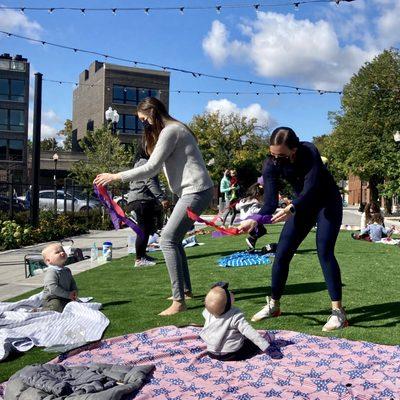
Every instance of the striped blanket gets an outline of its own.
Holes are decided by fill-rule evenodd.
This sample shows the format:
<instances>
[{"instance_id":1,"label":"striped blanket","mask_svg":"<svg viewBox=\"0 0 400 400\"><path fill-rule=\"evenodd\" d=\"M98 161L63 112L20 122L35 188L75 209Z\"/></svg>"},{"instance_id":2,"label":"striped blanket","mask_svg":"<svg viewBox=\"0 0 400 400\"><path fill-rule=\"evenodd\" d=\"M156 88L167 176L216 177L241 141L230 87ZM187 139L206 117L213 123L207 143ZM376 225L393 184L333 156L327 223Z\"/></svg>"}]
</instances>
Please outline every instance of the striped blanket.
<instances>
[{"instance_id":1,"label":"striped blanket","mask_svg":"<svg viewBox=\"0 0 400 400\"><path fill-rule=\"evenodd\" d=\"M48 347L55 347L60 350L79 346L83 344L101 339L103 333L110 321L99 311L101 303L88 303L72 302L68 303L63 312L59 313L52 311L32 311L41 306L42 292L27 299L12 303L6 302L0 302L0 361L6 359L11 351L16 350L24 352L35 346Z\"/></svg>"},{"instance_id":2,"label":"striped blanket","mask_svg":"<svg viewBox=\"0 0 400 400\"><path fill-rule=\"evenodd\" d=\"M400 347L353 341L331 337L320 337L289 331L275 331L276 339L264 353L242 362L222 362L205 356L206 346L199 336L200 328L191 327L179 328L168 326L141 333L126 335L89 345L82 349L78 349L53 361L67 366L97 363L129 364L134 365L155 364L156 368L151 379L137 394L136 399L182 399L238 400L263 399L342 400L346 399L361 400L387 400L400 398Z\"/></svg>"}]
</instances>

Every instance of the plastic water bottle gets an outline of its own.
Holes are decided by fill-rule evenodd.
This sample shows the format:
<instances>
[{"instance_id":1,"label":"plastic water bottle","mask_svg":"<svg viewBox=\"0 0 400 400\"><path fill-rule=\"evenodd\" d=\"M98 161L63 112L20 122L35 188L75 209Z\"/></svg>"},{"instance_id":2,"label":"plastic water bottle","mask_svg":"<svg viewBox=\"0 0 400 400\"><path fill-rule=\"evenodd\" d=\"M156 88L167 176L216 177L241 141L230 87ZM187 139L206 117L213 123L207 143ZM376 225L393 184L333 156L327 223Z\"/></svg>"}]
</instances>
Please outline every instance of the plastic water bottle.
<instances>
[{"instance_id":1,"label":"plastic water bottle","mask_svg":"<svg viewBox=\"0 0 400 400\"><path fill-rule=\"evenodd\" d=\"M91 249L91 257L90 255L91 262L93 262L97 260L98 258L98 249L95 243L93 243L93 245Z\"/></svg>"}]
</instances>

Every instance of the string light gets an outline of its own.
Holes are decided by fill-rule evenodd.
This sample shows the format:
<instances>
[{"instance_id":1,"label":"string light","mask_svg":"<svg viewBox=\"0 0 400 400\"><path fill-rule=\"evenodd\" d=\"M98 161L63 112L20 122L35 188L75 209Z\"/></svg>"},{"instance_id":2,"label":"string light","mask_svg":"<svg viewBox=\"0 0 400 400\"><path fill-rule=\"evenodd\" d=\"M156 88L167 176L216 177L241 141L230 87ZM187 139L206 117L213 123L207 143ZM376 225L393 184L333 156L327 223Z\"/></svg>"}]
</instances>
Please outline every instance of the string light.
<instances>
[{"instance_id":1,"label":"string light","mask_svg":"<svg viewBox=\"0 0 400 400\"><path fill-rule=\"evenodd\" d=\"M195 10L199 11L214 10L219 14L224 9L236 9L253 8L257 12L262 7L266 8L288 6L293 6L297 9L299 5L319 3L334 3L338 6L343 2L352 2L356 0L304 0L302 1L268 4L269 3L246 4L228 4L213 6L191 6L169 7L115 7L111 8L93 7L87 7L83 8L77 7L53 7L49 9L48 7L16 7L2 6L1 9L6 10L18 10L23 13L26 11L46 11L51 13L56 10L59 11L77 11L85 15L86 12L94 11L98 12L100 11L109 12L111 11L114 15L118 12L131 12L144 11L147 15L151 11L179 11L182 15L185 10Z\"/></svg>"},{"instance_id":2,"label":"string light","mask_svg":"<svg viewBox=\"0 0 400 400\"><path fill-rule=\"evenodd\" d=\"M237 96L242 95L258 95L256 96L265 95L296 95L307 94L311 95L328 93L333 94L337 94L341 95L343 92L326 92L322 91L316 92L302 92L298 90L294 91L276 92L264 92L256 91L258 92L238 91L215 91L193 90L187 90L177 89L171 90L161 89L146 87L134 87L135 89L142 90L158 90L162 93L193 94L197 94L218 95L233 95ZM78 87L80 86L93 88L94 87L104 87L100 84L90 84L80 83L69 81L64 81L49 79L43 79L43 81L53 83L73 85L73 86ZM106 87L107 92L112 89L110 87ZM127 87L124 87L123 91L127 93Z\"/></svg>"},{"instance_id":3,"label":"string light","mask_svg":"<svg viewBox=\"0 0 400 400\"><path fill-rule=\"evenodd\" d=\"M40 40L0 30L0 33L8 36L26 40L30 42L40 43L66 50L71 50L77 53L77 52L89 54L129 63L139 64L143 66L179 72L181 73L190 74L194 77L203 77L233 82L272 87L276 89L277 87L287 89L296 89L296 86L272 83L253 81L231 77L208 74L190 70L156 64L155 63L143 62L135 60L127 59L106 54L92 50L79 49L64 45ZM318 92L322 89L304 88L298 87L299 90L313 92ZM324 90L324 93L340 93L337 91L330 91Z\"/></svg>"}]
</instances>

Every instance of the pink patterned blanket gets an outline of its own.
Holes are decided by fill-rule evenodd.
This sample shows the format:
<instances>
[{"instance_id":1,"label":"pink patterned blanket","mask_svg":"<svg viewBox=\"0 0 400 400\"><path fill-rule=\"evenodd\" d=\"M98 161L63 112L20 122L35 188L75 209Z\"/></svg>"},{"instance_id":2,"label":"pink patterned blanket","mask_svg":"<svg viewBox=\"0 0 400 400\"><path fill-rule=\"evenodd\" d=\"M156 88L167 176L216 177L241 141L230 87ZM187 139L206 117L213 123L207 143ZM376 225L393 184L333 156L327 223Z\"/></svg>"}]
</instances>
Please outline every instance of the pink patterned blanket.
<instances>
[{"instance_id":1,"label":"pink patterned blanket","mask_svg":"<svg viewBox=\"0 0 400 400\"><path fill-rule=\"evenodd\" d=\"M93 362L143 364L153 363L157 367L151 379L137 394L136 399L167 399L171 400L200 399L243 400L271 398L276 399L317 399L322 400L344 399L387 400L400 398L400 346L388 346L328 337L320 337L289 331L276 331L276 340L264 354L242 362L221 362L205 356L205 346L198 335L200 328L193 327L179 328L169 326L150 330L142 333L127 335L107 340L61 356L53 361L67 365L85 365Z\"/></svg>"}]
</instances>

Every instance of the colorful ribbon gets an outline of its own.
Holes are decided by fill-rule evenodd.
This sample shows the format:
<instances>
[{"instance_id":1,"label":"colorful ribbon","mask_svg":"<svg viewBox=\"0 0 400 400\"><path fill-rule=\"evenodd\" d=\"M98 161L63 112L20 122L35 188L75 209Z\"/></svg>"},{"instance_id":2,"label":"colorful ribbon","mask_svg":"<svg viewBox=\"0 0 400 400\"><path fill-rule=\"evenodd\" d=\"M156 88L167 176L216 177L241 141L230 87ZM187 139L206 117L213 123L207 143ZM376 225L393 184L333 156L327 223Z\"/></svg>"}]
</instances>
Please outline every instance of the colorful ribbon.
<instances>
[{"instance_id":1,"label":"colorful ribbon","mask_svg":"<svg viewBox=\"0 0 400 400\"><path fill-rule=\"evenodd\" d=\"M218 227L214 221L207 221L202 218L195 213L189 208L187 208L187 214L188 216L191 220L203 223L208 226L212 227L221 234L224 235L231 235L231 236L240 234L238 229L236 228L226 228L219 226ZM215 237L217 236L212 235Z\"/></svg>"},{"instance_id":2,"label":"colorful ribbon","mask_svg":"<svg viewBox=\"0 0 400 400\"><path fill-rule=\"evenodd\" d=\"M131 228L138 235L143 238L144 234L137 224L134 223L131 219L127 217L122 209L112 198L110 194L107 190L105 186L100 186L94 185L94 192L99 200L105 208L109 215L113 224L115 229L117 230L124 224Z\"/></svg>"}]
</instances>

